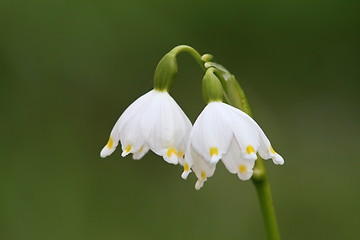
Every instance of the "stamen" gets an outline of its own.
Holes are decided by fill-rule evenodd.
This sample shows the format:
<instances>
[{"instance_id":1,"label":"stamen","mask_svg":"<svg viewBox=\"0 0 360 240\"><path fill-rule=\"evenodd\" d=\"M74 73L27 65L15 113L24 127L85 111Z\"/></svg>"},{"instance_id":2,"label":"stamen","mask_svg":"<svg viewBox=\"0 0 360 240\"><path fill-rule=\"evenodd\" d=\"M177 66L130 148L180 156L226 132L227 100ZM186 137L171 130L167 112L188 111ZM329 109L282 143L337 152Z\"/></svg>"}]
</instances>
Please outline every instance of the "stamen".
<instances>
[{"instance_id":1,"label":"stamen","mask_svg":"<svg viewBox=\"0 0 360 240\"><path fill-rule=\"evenodd\" d=\"M172 148L168 148L167 155L169 158L173 155L171 154L175 154L176 156L176 152L175 148L171 147Z\"/></svg>"},{"instance_id":2,"label":"stamen","mask_svg":"<svg viewBox=\"0 0 360 240\"><path fill-rule=\"evenodd\" d=\"M253 146L249 145L248 145L246 149L246 152L249 154L256 152L255 151Z\"/></svg>"},{"instance_id":3,"label":"stamen","mask_svg":"<svg viewBox=\"0 0 360 240\"><path fill-rule=\"evenodd\" d=\"M110 137L107 144L107 148L110 149L112 148L113 144L114 143L112 138Z\"/></svg>"},{"instance_id":4,"label":"stamen","mask_svg":"<svg viewBox=\"0 0 360 240\"><path fill-rule=\"evenodd\" d=\"M217 155L218 155L218 148L214 147L211 147L209 153L210 151L210 156Z\"/></svg>"},{"instance_id":5,"label":"stamen","mask_svg":"<svg viewBox=\"0 0 360 240\"><path fill-rule=\"evenodd\" d=\"M201 174L201 179L205 179L206 177L206 172L202 171Z\"/></svg>"}]
</instances>

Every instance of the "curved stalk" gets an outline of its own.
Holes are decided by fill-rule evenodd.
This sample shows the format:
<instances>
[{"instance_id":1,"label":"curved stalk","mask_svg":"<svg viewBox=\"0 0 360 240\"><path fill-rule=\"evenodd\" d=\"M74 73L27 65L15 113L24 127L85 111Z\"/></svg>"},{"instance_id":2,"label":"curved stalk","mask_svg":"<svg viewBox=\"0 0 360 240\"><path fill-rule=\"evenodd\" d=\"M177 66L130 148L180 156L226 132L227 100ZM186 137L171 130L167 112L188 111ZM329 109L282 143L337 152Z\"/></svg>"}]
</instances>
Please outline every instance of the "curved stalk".
<instances>
[{"instance_id":1,"label":"curved stalk","mask_svg":"<svg viewBox=\"0 0 360 240\"><path fill-rule=\"evenodd\" d=\"M173 54L177 55L182 52L186 52L190 54L198 63L203 70L205 70L204 63L204 61L202 59L200 54L193 48L189 46L185 45L180 45L172 49L169 53L173 53Z\"/></svg>"}]
</instances>

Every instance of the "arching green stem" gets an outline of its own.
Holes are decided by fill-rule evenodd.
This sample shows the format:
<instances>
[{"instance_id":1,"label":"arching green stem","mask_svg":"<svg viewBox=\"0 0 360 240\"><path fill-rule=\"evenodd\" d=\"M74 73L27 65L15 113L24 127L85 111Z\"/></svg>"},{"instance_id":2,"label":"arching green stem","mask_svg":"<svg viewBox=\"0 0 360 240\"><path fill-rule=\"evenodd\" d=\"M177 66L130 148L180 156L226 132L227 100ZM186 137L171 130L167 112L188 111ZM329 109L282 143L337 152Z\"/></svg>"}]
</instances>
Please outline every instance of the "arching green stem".
<instances>
[{"instance_id":1,"label":"arching green stem","mask_svg":"<svg viewBox=\"0 0 360 240\"><path fill-rule=\"evenodd\" d=\"M154 76L154 89L161 91L169 91L174 81L178 71L177 59L177 55L183 52L189 53L196 61L204 71L206 70L204 66L204 62L201 58L201 56L196 50L189 46L181 45L174 48L163 57L159 62L156 68Z\"/></svg>"},{"instance_id":2,"label":"arching green stem","mask_svg":"<svg viewBox=\"0 0 360 240\"><path fill-rule=\"evenodd\" d=\"M204 62L201 57L202 57L195 49L189 46L185 45L180 45L172 49L169 53L173 53L173 54L177 55L182 52L186 52L190 54L198 63L203 70L205 71Z\"/></svg>"}]
</instances>

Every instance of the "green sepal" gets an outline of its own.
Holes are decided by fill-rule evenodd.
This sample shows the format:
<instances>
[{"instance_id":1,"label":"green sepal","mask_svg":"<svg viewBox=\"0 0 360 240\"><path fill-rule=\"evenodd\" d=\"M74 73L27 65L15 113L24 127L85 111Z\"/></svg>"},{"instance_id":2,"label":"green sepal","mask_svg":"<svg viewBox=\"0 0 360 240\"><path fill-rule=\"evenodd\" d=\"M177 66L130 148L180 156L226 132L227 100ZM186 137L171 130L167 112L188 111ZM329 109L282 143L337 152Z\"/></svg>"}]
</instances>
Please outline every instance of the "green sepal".
<instances>
[{"instance_id":1,"label":"green sepal","mask_svg":"<svg viewBox=\"0 0 360 240\"><path fill-rule=\"evenodd\" d=\"M219 79L217 77L214 73L214 68L208 68L203 78L202 83L202 90L204 101L207 103L214 101L222 101L223 97L223 89Z\"/></svg>"},{"instance_id":2,"label":"green sepal","mask_svg":"<svg viewBox=\"0 0 360 240\"><path fill-rule=\"evenodd\" d=\"M172 53L168 53L159 62L155 71L154 80L154 87L156 90L163 91L169 91L169 90L173 83L176 75L178 71L176 56L176 54Z\"/></svg>"}]
</instances>

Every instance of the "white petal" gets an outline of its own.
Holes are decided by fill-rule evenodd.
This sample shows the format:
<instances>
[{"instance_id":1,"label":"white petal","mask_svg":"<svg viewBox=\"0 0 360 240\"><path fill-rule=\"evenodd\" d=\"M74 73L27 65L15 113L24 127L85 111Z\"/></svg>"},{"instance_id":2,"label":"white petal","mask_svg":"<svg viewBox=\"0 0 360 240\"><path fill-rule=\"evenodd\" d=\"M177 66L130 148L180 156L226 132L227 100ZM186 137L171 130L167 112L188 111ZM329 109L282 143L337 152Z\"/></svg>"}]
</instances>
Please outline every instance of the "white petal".
<instances>
[{"instance_id":1,"label":"white petal","mask_svg":"<svg viewBox=\"0 0 360 240\"><path fill-rule=\"evenodd\" d=\"M153 94L154 94L154 90L152 90L145 94L140 97L131 104L124 112L119 118L115 124L110 134L109 142L108 143L102 150L100 154L103 158L107 156L108 156L114 152L117 146L120 139L120 131L124 124L136 114Z\"/></svg>"},{"instance_id":2,"label":"white petal","mask_svg":"<svg viewBox=\"0 0 360 240\"><path fill-rule=\"evenodd\" d=\"M191 156L181 160L179 162L183 165L184 169L182 175L181 173L181 177L184 179L187 179L188 175L192 172L191 168L193 165Z\"/></svg>"},{"instance_id":3,"label":"white petal","mask_svg":"<svg viewBox=\"0 0 360 240\"><path fill-rule=\"evenodd\" d=\"M234 174L237 173L240 179L242 180L246 180L250 179L253 173L253 169L255 162L255 160L254 160L243 158L239 145L235 137L232 140L231 145L227 154L225 155L224 156L222 160L224 164L229 171L230 172Z\"/></svg>"},{"instance_id":4,"label":"white petal","mask_svg":"<svg viewBox=\"0 0 360 240\"><path fill-rule=\"evenodd\" d=\"M256 152L258 151L260 155L263 159L267 159L272 158L275 164L283 164L284 162L283 158L272 149L270 142L263 131L260 127L252 118L242 111L229 105L226 105L234 111L239 119L237 119L237 123L238 123L236 128L234 128L234 133L237 139L239 144L242 151L242 154L245 159L254 160L256 159ZM253 147L254 151L248 151L249 146Z\"/></svg>"},{"instance_id":5,"label":"white petal","mask_svg":"<svg viewBox=\"0 0 360 240\"><path fill-rule=\"evenodd\" d=\"M144 131L151 126L151 130L147 132L150 134L146 136L147 142L150 148L156 153L160 155L164 148L174 147L174 140L173 135L175 126L172 117L172 112L171 105L169 101L169 94L165 92L159 92L149 108L151 108L151 112L146 115L149 121L144 118L141 127ZM153 119L151 115L156 116Z\"/></svg>"},{"instance_id":6,"label":"white petal","mask_svg":"<svg viewBox=\"0 0 360 240\"><path fill-rule=\"evenodd\" d=\"M251 170L249 170L245 172L239 172L238 175L239 178L244 181L248 180L252 177L253 173L253 172L252 168Z\"/></svg>"},{"instance_id":7,"label":"white petal","mask_svg":"<svg viewBox=\"0 0 360 240\"><path fill-rule=\"evenodd\" d=\"M195 188L198 190L202 187L204 182L208 180L206 179L210 177L214 174L216 167L216 163L210 163L203 158L200 154L196 152L192 146L190 146L185 157L185 162L193 163L192 165L192 169L197 177L198 179L197 184L196 182Z\"/></svg>"},{"instance_id":8,"label":"white petal","mask_svg":"<svg viewBox=\"0 0 360 240\"><path fill-rule=\"evenodd\" d=\"M271 156L271 157L274 163L274 164L278 165L282 165L284 164L284 160L281 155L280 155L277 153L276 153Z\"/></svg>"},{"instance_id":9,"label":"white petal","mask_svg":"<svg viewBox=\"0 0 360 240\"><path fill-rule=\"evenodd\" d=\"M139 113L136 114L136 115L127 122L124 125L120 132L120 139L122 146L123 153L122 155L123 157L130 153L134 153L139 151L145 144L145 140L142 135L141 129L139 127L139 120L141 120L140 116L139 118Z\"/></svg>"},{"instance_id":10,"label":"white petal","mask_svg":"<svg viewBox=\"0 0 360 240\"><path fill-rule=\"evenodd\" d=\"M130 154L132 152L125 150L123 150L121 154L122 157L124 157Z\"/></svg>"},{"instance_id":11,"label":"white petal","mask_svg":"<svg viewBox=\"0 0 360 240\"><path fill-rule=\"evenodd\" d=\"M170 163L174 163L183 162L183 157L185 150L185 146L186 146L192 125L190 121L182 110L170 95L167 94L167 100L169 104L170 108L168 110L171 116L171 120L173 124L172 132L171 135L172 139L170 144L167 142L159 143L164 146L168 146L167 150L166 155L163 155L164 159ZM169 148L171 151L174 147L175 151L171 156L169 156L173 158L171 161L168 161L169 154Z\"/></svg>"},{"instance_id":12,"label":"white petal","mask_svg":"<svg viewBox=\"0 0 360 240\"><path fill-rule=\"evenodd\" d=\"M260 156L264 159L268 159L271 158L270 152L271 150L271 146L270 142L260 127L258 129L259 134L260 144L258 151Z\"/></svg>"},{"instance_id":13,"label":"white petal","mask_svg":"<svg viewBox=\"0 0 360 240\"><path fill-rule=\"evenodd\" d=\"M269 159L271 158L273 160L274 164L280 165L284 164L284 159L277 153L275 151L271 145L270 141L268 139L262 129L258 126L258 130L260 139L260 146L258 151L260 156L264 159Z\"/></svg>"},{"instance_id":14,"label":"white petal","mask_svg":"<svg viewBox=\"0 0 360 240\"><path fill-rule=\"evenodd\" d=\"M203 186L203 185L206 180L199 180L201 179L197 180L196 185L195 183L195 188L196 190L200 190Z\"/></svg>"},{"instance_id":15,"label":"white petal","mask_svg":"<svg viewBox=\"0 0 360 240\"><path fill-rule=\"evenodd\" d=\"M242 111L229 105L224 104L224 108L226 108L228 112L228 116L229 114L233 120L232 127L235 136L239 145L241 152L242 157L246 159L253 160L257 160L256 152L259 147L260 143L259 138L259 134L257 130L257 124L252 118Z\"/></svg>"},{"instance_id":16,"label":"white petal","mask_svg":"<svg viewBox=\"0 0 360 240\"><path fill-rule=\"evenodd\" d=\"M193 171L190 170L186 171L185 169L181 175L181 176L183 179L187 179L188 175Z\"/></svg>"},{"instance_id":17,"label":"white petal","mask_svg":"<svg viewBox=\"0 0 360 240\"><path fill-rule=\"evenodd\" d=\"M167 162L171 164L177 165L178 163L178 158L176 149L172 147L169 147L171 148L161 150L159 155L163 156L163 159Z\"/></svg>"},{"instance_id":18,"label":"white petal","mask_svg":"<svg viewBox=\"0 0 360 240\"><path fill-rule=\"evenodd\" d=\"M182 110L172 98L170 100L172 112L172 121L174 122L174 126L175 126L173 135L174 141L174 147L177 149L180 156L184 154L190 133L190 132L192 128L192 124L191 122Z\"/></svg>"},{"instance_id":19,"label":"white petal","mask_svg":"<svg viewBox=\"0 0 360 240\"><path fill-rule=\"evenodd\" d=\"M146 106L149 101L153 98L156 93L155 89L150 91L140 97L131 104L124 112L120 117L117 124L119 125L119 130L121 130L121 129L126 122L133 118L136 114L142 110L144 106Z\"/></svg>"},{"instance_id":20,"label":"white petal","mask_svg":"<svg viewBox=\"0 0 360 240\"><path fill-rule=\"evenodd\" d=\"M114 152L118 144L118 141L114 142L114 139L111 137L110 137L107 144L103 148L100 153L100 155L103 159L104 158L112 154L112 152Z\"/></svg>"},{"instance_id":21,"label":"white petal","mask_svg":"<svg viewBox=\"0 0 360 240\"><path fill-rule=\"evenodd\" d=\"M138 160L142 158L149 150L149 147L145 145L142 147L141 147L139 151L133 153L133 158L134 160Z\"/></svg>"},{"instance_id":22,"label":"white petal","mask_svg":"<svg viewBox=\"0 0 360 240\"><path fill-rule=\"evenodd\" d=\"M226 153L229 147L233 133L231 128L232 122L231 118L224 109L222 105L224 103L216 102L211 102L206 106L197 119L194 125L190 134L189 140L196 151L207 161L211 163L215 163L220 160L223 154Z\"/></svg>"},{"instance_id":23,"label":"white petal","mask_svg":"<svg viewBox=\"0 0 360 240\"><path fill-rule=\"evenodd\" d=\"M239 160L239 159L241 156L241 154L239 146L237 143L236 139L233 136L230 147L228 152L223 156L222 161L229 172L234 174L238 172Z\"/></svg>"},{"instance_id":24,"label":"white petal","mask_svg":"<svg viewBox=\"0 0 360 240\"><path fill-rule=\"evenodd\" d=\"M191 146L189 141L186 148L185 158L179 158L179 160L180 164L184 166L184 170L181 176L183 179L187 179L188 175L192 172L191 169L193 166L194 162L193 157L191 153L193 150Z\"/></svg>"},{"instance_id":25,"label":"white petal","mask_svg":"<svg viewBox=\"0 0 360 240\"><path fill-rule=\"evenodd\" d=\"M173 164L178 164L178 153L181 152L183 153L185 149L185 145L191 128L191 123L185 114L173 99L167 92L158 92L143 114L147 116L142 119L141 128L144 137L151 150L158 155L163 156L164 160ZM175 154L168 154L170 149L175 148Z\"/></svg>"},{"instance_id":26,"label":"white petal","mask_svg":"<svg viewBox=\"0 0 360 240\"><path fill-rule=\"evenodd\" d=\"M158 91L153 91L152 95L148 98L146 103L125 123L120 133L123 150L130 145L132 148L130 152L133 153L138 152L142 146L146 145L152 150L159 155L163 156L164 149L159 150L155 148L153 143L159 142L158 136L151 135L151 133L156 133L159 129L157 128L158 124L158 119L160 114L163 110L163 106L167 102L161 97L166 94ZM127 153L125 151L124 155Z\"/></svg>"}]
</instances>

